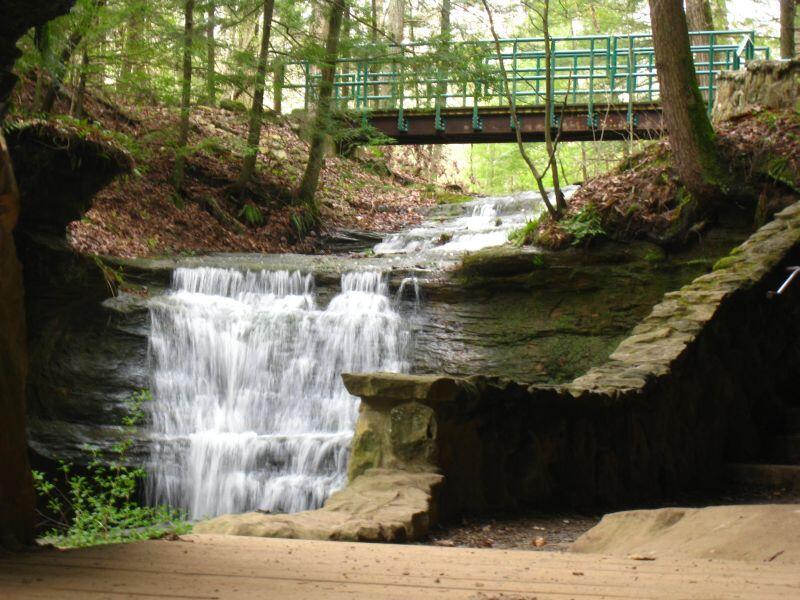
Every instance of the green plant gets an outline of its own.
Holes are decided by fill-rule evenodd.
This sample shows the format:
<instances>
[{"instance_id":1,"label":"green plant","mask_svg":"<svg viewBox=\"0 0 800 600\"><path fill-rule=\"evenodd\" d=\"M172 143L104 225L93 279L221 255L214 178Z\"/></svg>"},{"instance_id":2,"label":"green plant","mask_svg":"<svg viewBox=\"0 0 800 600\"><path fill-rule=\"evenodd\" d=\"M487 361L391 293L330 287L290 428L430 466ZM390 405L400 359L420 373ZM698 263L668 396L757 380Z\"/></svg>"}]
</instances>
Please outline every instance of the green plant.
<instances>
[{"instance_id":1,"label":"green plant","mask_svg":"<svg viewBox=\"0 0 800 600\"><path fill-rule=\"evenodd\" d=\"M252 226L258 226L262 224L264 219L263 215L259 209L255 204L249 202L244 205L239 213L239 216Z\"/></svg>"},{"instance_id":2,"label":"green plant","mask_svg":"<svg viewBox=\"0 0 800 600\"><path fill-rule=\"evenodd\" d=\"M590 203L584 206L574 214L562 219L558 224L559 228L572 236L572 245L575 246L589 241L594 238L605 235L600 214L594 205Z\"/></svg>"},{"instance_id":3,"label":"green plant","mask_svg":"<svg viewBox=\"0 0 800 600\"><path fill-rule=\"evenodd\" d=\"M535 219L528 220L525 225L521 228L513 230L508 234L508 238L511 243L518 247L534 243L536 233L540 223L539 217Z\"/></svg>"},{"instance_id":4,"label":"green plant","mask_svg":"<svg viewBox=\"0 0 800 600\"><path fill-rule=\"evenodd\" d=\"M91 457L84 474L77 474L73 465L61 462L59 468L62 481L55 482L39 471L32 472L37 493L45 500L47 512L42 515L51 528L44 533L44 540L60 547L76 547L157 538L169 533L187 533L191 527L180 512L165 506L142 506L136 500L136 490L146 474L141 468L124 466L125 456L133 443L129 438L111 447L111 461L102 460L97 449L87 449ZM144 390L133 395L127 405L127 412L122 421L125 427L131 429L144 420L144 404L152 400L151 392Z\"/></svg>"},{"instance_id":5,"label":"green plant","mask_svg":"<svg viewBox=\"0 0 800 600\"><path fill-rule=\"evenodd\" d=\"M474 197L459 193L448 191L435 192L435 200L437 204L456 204L470 201L474 199Z\"/></svg>"}]
</instances>

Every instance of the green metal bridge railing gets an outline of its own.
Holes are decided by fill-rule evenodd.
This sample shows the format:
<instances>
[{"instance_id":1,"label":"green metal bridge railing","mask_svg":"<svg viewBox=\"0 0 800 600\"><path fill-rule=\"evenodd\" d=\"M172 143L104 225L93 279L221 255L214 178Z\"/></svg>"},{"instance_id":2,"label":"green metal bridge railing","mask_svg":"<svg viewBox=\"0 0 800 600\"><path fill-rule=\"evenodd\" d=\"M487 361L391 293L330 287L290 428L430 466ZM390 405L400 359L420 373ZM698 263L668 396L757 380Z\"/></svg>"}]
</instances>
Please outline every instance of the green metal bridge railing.
<instances>
[{"instance_id":1,"label":"green metal bridge railing","mask_svg":"<svg viewBox=\"0 0 800 600\"><path fill-rule=\"evenodd\" d=\"M364 46L356 49L352 57L338 59L334 85L334 102L339 109L359 112L366 123L372 111L397 111L398 131L407 131L406 111L421 110L434 112L437 129L445 129L441 111L450 108L472 109L473 129L481 131L481 110L509 106L500 61L501 56L511 101L517 107L545 106L546 80L550 76L554 124L556 106L586 106L587 126L596 128L599 118L597 107L627 105L628 121L634 125L636 104L659 102L659 90L651 34L625 35L597 35L550 38L551 66L549 74L545 68L545 40L541 38L504 39L499 41L499 55L494 41L416 43L390 46ZM755 31L731 30L690 32L691 47L701 91L711 111L716 88L716 77L721 71L737 69L757 57L769 58L769 48L756 45ZM306 108L314 101L319 77L313 65L306 61L285 64L283 88L301 93Z\"/></svg>"}]
</instances>

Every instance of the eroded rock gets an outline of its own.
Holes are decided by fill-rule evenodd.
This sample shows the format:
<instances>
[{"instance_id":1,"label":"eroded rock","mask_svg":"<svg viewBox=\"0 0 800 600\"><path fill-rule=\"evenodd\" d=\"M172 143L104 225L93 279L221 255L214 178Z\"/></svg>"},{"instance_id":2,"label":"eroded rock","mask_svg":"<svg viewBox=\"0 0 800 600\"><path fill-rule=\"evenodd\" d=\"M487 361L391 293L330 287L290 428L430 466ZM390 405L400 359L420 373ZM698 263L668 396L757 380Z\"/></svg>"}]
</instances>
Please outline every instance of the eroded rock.
<instances>
[{"instance_id":1,"label":"eroded rock","mask_svg":"<svg viewBox=\"0 0 800 600\"><path fill-rule=\"evenodd\" d=\"M193 532L266 537L373 542L401 542L424 537L435 518L436 495L443 476L435 473L413 473L383 469L371 469L353 480L345 489L332 495L321 509L284 515L273 515L256 512L222 516L196 524Z\"/></svg>"}]
</instances>

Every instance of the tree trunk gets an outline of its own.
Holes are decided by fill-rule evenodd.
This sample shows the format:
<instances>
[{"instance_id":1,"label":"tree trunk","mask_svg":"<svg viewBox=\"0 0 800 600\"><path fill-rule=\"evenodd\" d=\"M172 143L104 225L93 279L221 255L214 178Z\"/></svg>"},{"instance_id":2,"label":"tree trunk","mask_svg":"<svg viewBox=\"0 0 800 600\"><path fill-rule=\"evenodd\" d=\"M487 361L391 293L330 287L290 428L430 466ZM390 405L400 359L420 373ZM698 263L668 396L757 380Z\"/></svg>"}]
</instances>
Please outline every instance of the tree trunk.
<instances>
[{"instance_id":1,"label":"tree trunk","mask_svg":"<svg viewBox=\"0 0 800 600\"><path fill-rule=\"evenodd\" d=\"M553 184L553 189L556 202L557 213L563 213L567 207L563 192L561 190L559 179L558 164L556 159L550 115L554 114L553 100L554 102L553 78L551 74L554 69L549 29L549 0L544 0L541 16L545 48L545 65L546 83L545 116L544 134Z\"/></svg>"},{"instance_id":2,"label":"tree trunk","mask_svg":"<svg viewBox=\"0 0 800 600\"><path fill-rule=\"evenodd\" d=\"M449 43L452 37L451 14L451 0L443 0L440 15L440 35L449 48ZM433 146L431 153L431 164L433 169L437 176L440 171L442 171L441 167L444 155L444 145L438 144ZM447 85L441 82L438 93L442 95L447 93ZM442 105L446 105L446 100L444 100Z\"/></svg>"},{"instance_id":3,"label":"tree trunk","mask_svg":"<svg viewBox=\"0 0 800 600\"><path fill-rule=\"evenodd\" d=\"M494 22L493 14L487 0L481 0L489 21L490 30L494 43L496 56L499 64L503 84L502 89L509 106L511 114L511 120L514 129L517 147L520 154L534 178L542 200L551 218L557 221L560 217L558 207L552 205L543 182L543 175L538 169L525 148L522 137L520 122L512 95L499 38Z\"/></svg>"},{"instance_id":4,"label":"tree trunk","mask_svg":"<svg viewBox=\"0 0 800 600\"><path fill-rule=\"evenodd\" d=\"M34 92L34 105L37 110L41 110L46 92L46 85L52 69L53 58L52 55L52 47L49 22L35 28L34 37L34 42L39 56L40 66L37 75L36 84Z\"/></svg>"},{"instance_id":5,"label":"tree trunk","mask_svg":"<svg viewBox=\"0 0 800 600\"><path fill-rule=\"evenodd\" d=\"M54 104L65 73L75 51L83 40L87 32L92 25L99 9L106 5L106 0L95 0L77 24L75 29L70 35L68 40L50 74L50 80L40 106L40 110L47 114L52 110Z\"/></svg>"},{"instance_id":6,"label":"tree trunk","mask_svg":"<svg viewBox=\"0 0 800 600\"><path fill-rule=\"evenodd\" d=\"M689 43L687 22L681 3L674 0L649 0L656 64L660 89L663 117L669 136L672 158L681 180L700 213L708 212L719 198L726 181L722 164L717 151L714 132L696 80Z\"/></svg>"},{"instance_id":7,"label":"tree trunk","mask_svg":"<svg viewBox=\"0 0 800 600\"><path fill-rule=\"evenodd\" d=\"M82 53L79 81L75 95L74 102L74 106L72 114L73 117L79 119L83 118L84 114L84 103L87 84L88 70L90 62L88 51L85 47Z\"/></svg>"},{"instance_id":8,"label":"tree trunk","mask_svg":"<svg viewBox=\"0 0 800 600\"><path fill-rule=\"evenodd\" d=\"M370 41L374 44L378 42L379 38L379 33L382 26L383 6L383 0L371 0L370 11L371 11L370 18Z\"/></svg>"},{"instance_id":9,"label":"tree trunk","mask_svg":"<svg viewBox=\"0 0 800 600\"><path fill-rule=\"evenodd\" d=\"M689 31L710 31L714 29L712 12L709 0L686 0L686 17Z\"/></svg>"},{"instance_id":10,"label":"tree trunk","mask_svg":"<svg viewBox=\"0 0 800 600\"><path fill-rule=\"evenodd\" d=\"M377 44L379 39L379 32L382 26L383 6L383 0L371 0L371 12L370 35L370 40L372 44ZM372 86L371 91L373 95L380 95L380 87L376 85L377 86ZM379 70L379 66L374 64L370 66L370 73L371 75ZM372 104L376 104L375 100Z\"/></svg>"},{"instance_id":11,"label":"tree trunk","mask_svg":"<svg viewBox=\"0 0 800 600\"><path fill-rule=\"evenodd\" d=\"M796 53L795 46L795 28L796 6L796 0L780 0L780 36L781 58L785 59L794 57Z\"/></svg>"},{"instance_id":12,"label":"tree trunk","mask_svg":"<svg viewBox=\"0 0 800 600\"><path fill-rule=\"evenodd\" d=\"M340 32L345 8L345 0L332 0L328 22L328 32L325 51L325 63L323 67L319 87L317 108L308 161L297 195L298 201L305 207L307 216L305 225L312 225L317 223L319 219L319 207L315 197L321 171L324 166L325 138L328 130L331 113L331 100L336 66L335 62L338 56Z\"/></svg>"},{"instance_id":13,"label":"tree trunk","mask_svg":"<svg viewBox=\"0 0 800 600\"><path fill-rule=\"evenodd\" d=\"M181 105L179 133L173 177L173 183L176 191L180 193L183 188L185 171L186 147L188 142L191 94L192 66L192 51L194 27L194 14L195 0L185 0L184 21L184 43Z\"/></svg>"},{"instance_id":14,"label":"tree trunk","mask_svg":"<svg viewBox=\"0 0 800 600\"><path fill-rule=\"evenodd\" d=\"M262 36L259 54L256 78L254 85L253 103L250 116L246 150L242 168L237 184L238 191L241 193L249 182L255 169L259 146L261 133L265 89L271 29L274 7L274 0L263 0Z\"/></svg>"},{"instance_id":15,"label":"tree trunk","mask_svg":"<svg viewBox=\"0 0 800 600\"><path fill-rule=\"evenodd\" d=\"M283 63L279 63L274 67L273 90L273 109L275 113L279 115L282 114L282 104L285 75L285 66Z\"/></svg>"},{"instance_id":16,"label":"tree trunk","mask_svg":"<svg viewBox=\"0 0 800 600\"><path fill-rule=\"evenodd\" d=\"M712 12L709 0L686 0L686 15L689 32L706 31L710 31L714 29ZM705 74L697 75L698 85L702 88L708 88L710 81L709 75ZM711 39L707 36L695 36L690 39L690 44L708 44ZM694 59L700 64L709 62L710 56L708 53L698 53ZM711 70L712 64L699 66L696 70ZM705 96L706 100L710 97L709 90L705 90Z\"/></svg>"},{"instance_id":17,"label":"tree trunk","mask_svg":"<svg viewBox=\"0 0 800 600\"><path fill-rule=\"evenodd\" d=\"M396 43L402 43L404 37L405 21L405 0L390 0L387 16L387 32L391 38Z\"/></svg>"},{"instance_id":18,"label":"tree trunk","mask_svg":"<svg viewBox=\"0 0 800 600\"><path fill-rule=\"evenodd\" d=\"M206 72L206 101L211 106L215 106L217 94L216 89L216 42L215 38L216 16L216 7L214 3L210 2L207 8L206 37L207 49Z\"/></svg>"},{"instance_id":19,"label":"tree trunk","mask_svg":"<svg viewBox=\"0 0 800 600\"><path fill-rule=\"evenodd\" d=\"M135 6L133 12L130 17L125 39L120 75L120 81L125 89L130 89L133 75L137 73L137 68L135 64L142 50L144 31L144 16L145 4L140 6Z\"/></svg>"},{"instance_id":20,"label":"tree trunk","mask_svg":"<svg viewBox=\"0 0 800 600\"><path fill-rule=\"evenodd\" d=\"M312 14L311 31L312 35L316 40L320 41L327 39L329 30L329 21L326 17L326 2L323 0L312 0Z\"/></svg>"}]
</instances>

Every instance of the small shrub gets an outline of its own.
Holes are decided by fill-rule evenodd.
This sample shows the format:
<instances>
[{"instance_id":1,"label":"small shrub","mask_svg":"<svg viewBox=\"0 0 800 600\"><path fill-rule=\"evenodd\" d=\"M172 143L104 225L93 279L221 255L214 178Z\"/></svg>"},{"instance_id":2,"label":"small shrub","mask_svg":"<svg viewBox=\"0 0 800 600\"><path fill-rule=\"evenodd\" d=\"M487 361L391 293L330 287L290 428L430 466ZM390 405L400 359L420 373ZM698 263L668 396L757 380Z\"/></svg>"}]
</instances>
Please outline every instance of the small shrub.
<instances>
[{"instance_id":1,"label":"small shrub","mask_svg":"<svg viewBox=\"0 0 800 600\"><path fill-rule=\"evenodd\" d=\"M574 214L561 220L558 224L559 228L571 236L573 246L579 245L589 241L594 238L605 235L600 214L593 204L587 204Z\"/></svg>"},{"instance_id":2,"label":"small shrub","mask_svg":"<svg viewBox=\"0 0 800 600\"><path fill-rule=\"evenodd\" d=\"M255 227L263 224L264 218L260 210L255 204L249 202L244 205L238 215L245 220L250 225Z\"/></svg>"},{"instance_id":3,"label":"small shrub","mask_svg":"<svg viewBox=\"0 0 800 600\"><path fill-rule=\"evenodd\" d=\"M97 451L88 449L92 458L84 475L76 474L72 465L60 462L59 470L63 478L63 487L48 479L43 472L33 471L34 483L38 494L45 499L48 513L44 517L52 527L43 535L46 541L60 547L76 547L157 538L169 533L187 533L191 527L180 512L165 506L150 507L137 504L135 497L139 482L146 476L143 470L122 465L125 455L133 443L128 438L111 449L115 458L109 463L102 461ZM140 391L129 400L127 413L122 422L127 427L133 427L144 420L144 403L153 399L149 391Z\"/></svg>"},{"instance_id":4,"label":"small shrub","mask_svg":"<svg viewBox=\"0 0 800 600\"><path fill-rule=\"evenodd\" d=\"M219 107L223 110L235 113L246 113L247 109L246 105L242 102L229 99L222 99L219 103Z\"/></svg>"},{"instance_id":5,"label":"small shrub","mask_svg":"<svg viewBox=\"0 0 800 600\"><path fill-rule=\"evenodd\" d=\"M536 233L540 223L538 218L527 221L524 227L509 232L508 238L511 243L518 247L525 245L529 245L534 243L536 239Z\"/></svg>"}]
</instances>

